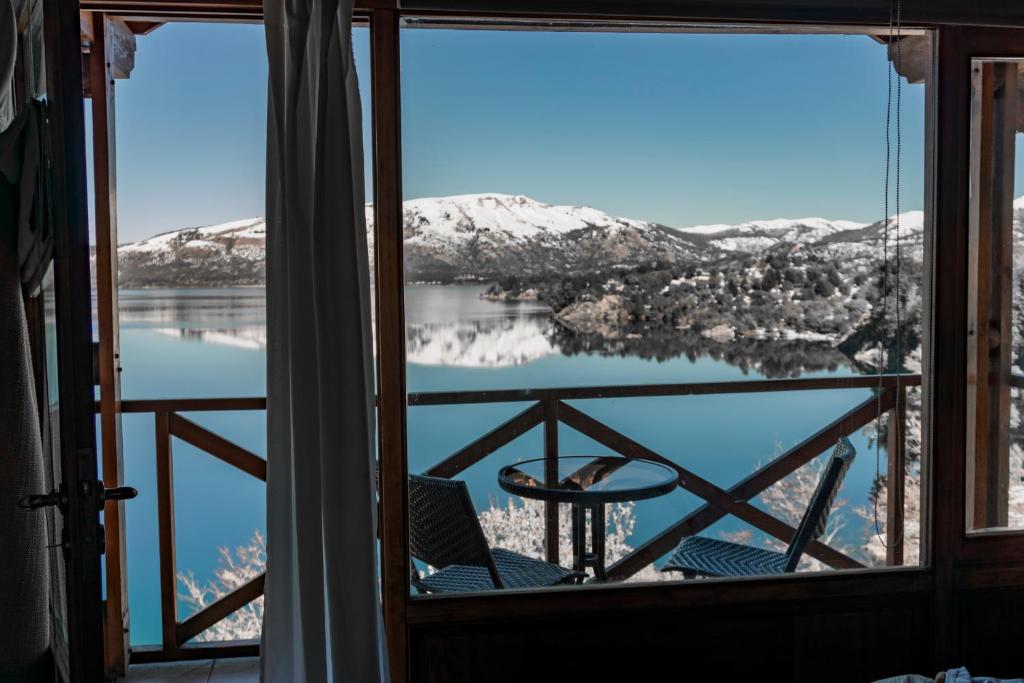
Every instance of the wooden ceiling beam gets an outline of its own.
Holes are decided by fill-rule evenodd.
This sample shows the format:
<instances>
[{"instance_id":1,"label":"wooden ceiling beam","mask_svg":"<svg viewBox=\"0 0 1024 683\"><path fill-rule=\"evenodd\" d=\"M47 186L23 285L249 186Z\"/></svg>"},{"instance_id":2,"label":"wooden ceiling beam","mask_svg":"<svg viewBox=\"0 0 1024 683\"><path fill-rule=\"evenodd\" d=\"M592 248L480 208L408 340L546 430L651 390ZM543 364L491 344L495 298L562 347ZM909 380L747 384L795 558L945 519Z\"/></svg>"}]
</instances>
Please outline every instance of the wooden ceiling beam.
<instances>
[{"instance_id":1,"label":"wooden ceiling beam","mask_svg":"<svg viewBox=\"0 0 1024 683\"><path fill-rule=\"evenodd\" d=\"M80 0L81 10L98 11L128 15L157 13L196 14L213 13L221 14L236 13L262 13L262 0L212 0L208 1L196 0Z\"/></svg>"},{"instance_id":2,"label":"wooden ceiling beam","mask_svg":"<svg viewBox=\"0 0 1024 683\"><path fill-rule=\"evenodd\" d=\"M136 20L129 20L125 22L134 35L148 35L165 23L161 21L153 20L148 21L144 20L140 21Z\"/></svg>"},{"instance_id":3,"label":"wooden ceiling beam","mask_svg":"<svg viewBox=\"0 0 1024 683\"><path fill-rule=\"evenodd\" d=\"M103 15L99 13L82 11L80 15L80 37L83 54L90 52L97 35L102 35L105 42L105 52L111 76L116 79L128 79L134 67L136 46L135 32L121 18ZM97 21L104 21L103 32L95 30Z\"/></svg>"},{"instance_id":4,"label":"wooden ceiling beam","mask_svg":"<svg viewBox=\"0 0 1024 683\"><path fill-rule=\"evenodd\" d=\"M391 10L409 13L492 16L581 17L632 20L652 20L736 22L775 22L817 24L888 24L889 0L724 0L710 3L705 0L355 0L356 11ZM81 10L106 12L135 20L142 16L178 20L262 20L262 0L80 0ZM904 24L994 26L1024 26L1024 4L999 0L975 0L972 4L959 0L903 0L903 18Z\"/></svg>"}]
</instances>

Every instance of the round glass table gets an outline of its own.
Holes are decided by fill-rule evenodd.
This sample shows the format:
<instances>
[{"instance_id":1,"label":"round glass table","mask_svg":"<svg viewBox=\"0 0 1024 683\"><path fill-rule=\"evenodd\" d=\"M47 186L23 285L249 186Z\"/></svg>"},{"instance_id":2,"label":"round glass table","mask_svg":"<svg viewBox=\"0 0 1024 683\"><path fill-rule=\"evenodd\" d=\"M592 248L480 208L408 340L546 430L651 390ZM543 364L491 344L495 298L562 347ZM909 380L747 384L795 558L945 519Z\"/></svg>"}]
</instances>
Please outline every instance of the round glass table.
<instances>
[{"instance_id":1,"label":"round glass table","mask_svg":"<svg viewBox=\"0 0 1024 683\"><path fill-rule=\"evenodd\" d=\"M679 473L669 466L646 460L612 456L591 456L576 455L527 460L503 467L498 473L498 483L503 490L526 498L572 505L573 568L579 572L593 566L595 579L603 580L607 578L605 564L605 507L607 503L638 501L664 495L675 489L679 482ZM586 514L589 509L591 520L591 549L586 548Z\"/></svg>"}]
</instances>

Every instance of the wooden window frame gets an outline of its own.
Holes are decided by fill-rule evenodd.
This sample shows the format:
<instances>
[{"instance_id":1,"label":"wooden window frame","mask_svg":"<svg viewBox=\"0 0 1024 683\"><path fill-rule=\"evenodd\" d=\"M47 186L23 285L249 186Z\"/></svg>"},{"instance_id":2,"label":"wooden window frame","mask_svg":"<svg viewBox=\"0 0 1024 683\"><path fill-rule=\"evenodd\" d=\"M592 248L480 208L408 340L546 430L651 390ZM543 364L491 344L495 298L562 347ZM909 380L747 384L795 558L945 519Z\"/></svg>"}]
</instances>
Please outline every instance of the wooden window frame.
<instances>
[{"instance_id":1,"label":"wooden window frame","mask_svg":"<svg viewBox=\"0 0 1024 683\"><path fill-rule=\"evenodd\" d=\"M385 409L394 410L394 403L405 409L405 363L403 321L391 339L379 338L381 363L382 481L392 483L384 492L385 615L394 623L406 623L408 630L437 628L456 622L468 623L511 616L528 619L551 618L566 614L606 613L609 609L648 609L663 605L702 607L722 603L725 586L735 603L860 595L868 597L892 590L913 594L931 587L926 525L922 524L921 566L869 569L833 574L724 579L696 582L677 581L641 584L589 584L568 589L558 588L501 591L456 595L411 596L408 578L407 512L403 484L408 475L404 416L394 416L386 423ZM394 225L378 219L378 245L384 246L386 237L380 230L388 230L394 238L388 247L399 252L394 259L394 271L381 271L385 255L378 251L378 281L391 285L389 293L378 290L378 302L390 296L389 310L378 309L378 321L397 316L401 303L404 280L401 265L400 191ZM384 30L396 32L392 49L389 38L388 64L395 64L395 83L385 83L399 97L398 57L389 51L398 49L398 22L403 16L422 17L420 12L407 12L395 16L395 23ZM929 85L926 136L933 135L932 117L935 107L932 78ZM726 32L761 26L745 22L729 25L707 24L708 29ZM928 143L926 155L926 185L933 181L933 145ZM584 17L612 31L621 23L615 18ZM402 654L392 651L392 663L402 671L409 667ZM772 25L777 30L814 31L814 27ZM377 182L387 182L386 172L377 156ZM830 22L827 26L852 33L864 26L838 26ZM927 207L926 235L931 232L931 206ZM524 20L526 16L491 16L486 18ZM665 18L666 29L678 28L679 22ZM382 86L375 73L374 94ZM459 15L462 24L477 16ZM374 44L381 26L374 23ZM530 15L531 19L565 19ZM923 495L922 506L927 508L929 496ZM400 170L401 157L391 161ZM926 204L933 195L926 187ZM692 29L699 32L703 26L697 22ZM934 30L930 26L913 26L917 29ZM383 384L390 372L390 387ZM391 648L407 646L389 642ZM395 392L387 403L384 395ZM386 435L384 424L394 431ZM397 506L392 495L402 498ZM381 122L375 111L375 123Z\"/></svg>"},{"instance_id":2,"label":"wooden window frame","mask_svg":"<svg viewBox=\"0 0 1024 683\"><path fill-rule=\"evenodd\" d=\"M1017 83L1019 67L1024 66L1024 50L1017 49L1014 54L998 57L972 56L970 179L970 219L968 294L967 427L965 474L967 530L970 535L987 534L1005 535L1024 534L1024 528L1009 528L1010 389L1023 386L1020 376L1013 373L1011 351L1012 330L1013 210L1009 205L1013 198L1016 124L1021 103Z\"/></svg>"},{"instance_id":3,"label":"wooden window frame","mask_svg":"<svg viewBox=\"0 0 1024 683\"><path fill-rule=\"evenodd\" d=\"M976 60L990 63L1011 60L1024 62L1024 36L1016 30L987 29L963 32L955 64L950 65L951 76L948 80L959 100L957 104L960 113L958 137L962 142L960 172L956 178L963 201L958 207L964 271L962 337L964 341L964 420L963 449L954 454L954 462L964 476L956 502L963 513L948 532L960 540L954 561L966 570L963 580L969 585L986 585L993 580L992 573L1024 574L1024 569L1009 569L1004 565L1024 563L1024 529L970 528L975 502L970 485L976 466L977 449L984 446L993 421L1004 415L996 408L991 417L977 407L979 396L986 389L971 381L979 373L976 343L978 300L974 295L976 271L971 261L978 256L977 231L978 207L970 204L978 199L978 184L987 181L977 173L981 170L977 149L971 142L981 131L975 116L972 86L972 70ZM951 100L954 93L946 92Z\"/></svg>"}]
</instances>

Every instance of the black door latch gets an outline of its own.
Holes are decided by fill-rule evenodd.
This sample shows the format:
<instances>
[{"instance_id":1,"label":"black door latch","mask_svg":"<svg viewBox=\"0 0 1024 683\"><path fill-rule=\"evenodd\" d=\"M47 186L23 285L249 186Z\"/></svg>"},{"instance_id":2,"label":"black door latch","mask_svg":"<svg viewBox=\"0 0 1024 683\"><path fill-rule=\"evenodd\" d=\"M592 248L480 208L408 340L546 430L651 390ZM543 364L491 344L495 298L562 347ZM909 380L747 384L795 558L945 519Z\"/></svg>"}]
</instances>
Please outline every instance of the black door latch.
<instances>
[{"instance_id":1,"label":"black door latch","mask_svg":"<svg viewBox=\"0 0 1024 683\"><path fill-rule=\"evenodd\" d=\"M60 490L52 490L47 494L36 494L25 496L19 500L19 508L31 510L52 506L56 506L62 513L66 513L67 501L67 496L62 485ZM98 504L101 508L106 501L127 500L137 497L138 491L134 487L122 486L121 487L101 488Z\"/></svg>"}]
</instances>

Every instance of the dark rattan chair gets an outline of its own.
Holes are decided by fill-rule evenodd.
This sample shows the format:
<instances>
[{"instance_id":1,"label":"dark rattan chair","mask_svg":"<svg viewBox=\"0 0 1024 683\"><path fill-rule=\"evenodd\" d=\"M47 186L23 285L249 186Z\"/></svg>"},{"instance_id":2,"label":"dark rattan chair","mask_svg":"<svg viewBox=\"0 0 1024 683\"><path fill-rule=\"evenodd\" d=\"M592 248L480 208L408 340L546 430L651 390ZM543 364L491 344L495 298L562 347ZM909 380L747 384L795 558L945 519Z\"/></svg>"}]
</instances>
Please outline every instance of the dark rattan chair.
<instances>
[{"instance_id":1,"label":"dark rattan chair","mask_svg":"<svg viewBox=\"0 0 1024 683\"><path fill-rule=\"evenodd\" d=\"M409 485L410 551L412 555L438 569L433 574L422 576L413 567L413 585L422 592L435 593L471 592L507 588L529 588L549 586L573 581L584 576L578 572L500 548L489 549L464 481L416 475L411 475Z\"/></svg>"},{"instance_id":2,"label":"dark rattan chair","mask_svg":"<svg viewBox=\"0 0 1024 683\"><path fill-rule=\"evenodd\" d=\"M819 538L825 531L833 503L846 473L855 456L855 450L844 436L836 444L802 519L786 552L782 553L710 538L696 536L684 538L661 571L680 571L688 578L699 576L733 577L780 574L795 571L807 544Z\"/></svg>"}]
</instances>

